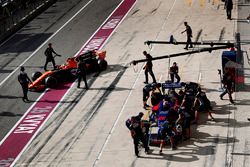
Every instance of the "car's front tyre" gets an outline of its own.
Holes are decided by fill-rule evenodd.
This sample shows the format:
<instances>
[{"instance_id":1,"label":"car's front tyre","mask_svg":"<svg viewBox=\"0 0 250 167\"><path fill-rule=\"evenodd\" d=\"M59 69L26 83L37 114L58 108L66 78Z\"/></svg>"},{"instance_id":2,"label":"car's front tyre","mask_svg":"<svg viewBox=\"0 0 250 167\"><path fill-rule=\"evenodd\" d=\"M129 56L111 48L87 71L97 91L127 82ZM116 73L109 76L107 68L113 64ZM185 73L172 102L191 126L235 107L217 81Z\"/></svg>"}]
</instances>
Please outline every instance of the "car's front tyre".
<instances>
[{"instance_id":1,"label":"car's front tyre","mask_svg":"<svg viewBox=\"0 0 250 167\"><path fill-rule=\"evenodd\" d=\"M45 84L47 88L55 88L58 83L57 79L56 78L52 76L48 76L45 80Z\"/></svg>"},{"instance_id":2,"label":"car's front tyre","mask_svg":"<svg viewBox=\"0 0 250 167\"><path fill-rule=\"evenodd\" d=\"M107 69L108 64L106 60L99 60L98 63L100 71L103 71Z\"/></svg>"},{"instance_id":3,"label":"car's front tyre","mask_svg":"<svg viewBox=\"0 0 250 167\"><path fill-rule=\"evenodd\" d=\"M31 76L32 81L34 81L39 78L42 74L42 73L38 71L33 73L32 74L32 78Z\"/></svg>"}]
</instances>

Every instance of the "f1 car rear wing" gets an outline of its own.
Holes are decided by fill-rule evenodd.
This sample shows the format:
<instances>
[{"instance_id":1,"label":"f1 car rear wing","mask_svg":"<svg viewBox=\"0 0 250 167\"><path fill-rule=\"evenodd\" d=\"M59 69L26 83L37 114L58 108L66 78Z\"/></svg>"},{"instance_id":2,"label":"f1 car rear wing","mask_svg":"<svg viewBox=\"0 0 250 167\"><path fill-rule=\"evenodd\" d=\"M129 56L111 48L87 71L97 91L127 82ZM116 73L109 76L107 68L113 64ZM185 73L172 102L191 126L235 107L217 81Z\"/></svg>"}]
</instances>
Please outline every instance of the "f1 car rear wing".
<instances>
[{"instance_id":1,"label":"f1 car rear wing","mask_svg":"<svg viewBox=\"0 0 250 167\"><path fill-rule=\"evenodd\" d=\"M101 51L91 50L93 51L89 51L80 55L76 57L76 59L77 61L80 57L83 61L97 57L99 58L97 59L104 60L106 56L106 51Z\"/></svg>"}]
</instances>

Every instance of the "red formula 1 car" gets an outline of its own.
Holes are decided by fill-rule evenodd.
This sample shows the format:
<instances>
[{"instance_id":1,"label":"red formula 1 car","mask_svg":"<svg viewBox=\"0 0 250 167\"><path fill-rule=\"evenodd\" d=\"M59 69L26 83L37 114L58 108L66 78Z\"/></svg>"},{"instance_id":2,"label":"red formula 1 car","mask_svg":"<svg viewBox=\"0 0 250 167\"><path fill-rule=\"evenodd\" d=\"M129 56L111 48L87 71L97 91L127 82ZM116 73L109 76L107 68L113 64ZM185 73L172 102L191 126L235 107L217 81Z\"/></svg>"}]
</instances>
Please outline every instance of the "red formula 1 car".
<instances>
[{"instance_id":1,"label":"red formula 1 car","mask_svg":"<svg viewBox=\"0 0 250 167\"><path fill-rule=\"evenodd\" d=\"M88 52L83 54L76 57L68 58L66 63L58 66L56 70L51 70L44 73L39 72L35 72L32 74L32 78L33 82L29 84L29 90L34 91L42 91L46 88L54 88L61 82L69 81L73 81L77 78L76 77L77 62L79 58L83 59L85 61L87 69L87 73L94 72L100 72L106 69L108 64L106 60L105 59L106 55L106 51L90 51Z\"/></svg>"}]
</instances>

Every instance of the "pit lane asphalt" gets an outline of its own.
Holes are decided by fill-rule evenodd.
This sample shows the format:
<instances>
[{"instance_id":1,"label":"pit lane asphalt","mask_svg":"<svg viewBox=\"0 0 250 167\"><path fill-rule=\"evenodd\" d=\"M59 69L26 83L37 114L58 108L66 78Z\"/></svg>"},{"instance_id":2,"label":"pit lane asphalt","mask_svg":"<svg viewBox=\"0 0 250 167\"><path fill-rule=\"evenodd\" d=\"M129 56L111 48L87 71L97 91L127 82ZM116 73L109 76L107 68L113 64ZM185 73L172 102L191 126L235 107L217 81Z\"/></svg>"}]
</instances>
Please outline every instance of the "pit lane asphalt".
<instances>
[{"instance_id":1,"label":"pit lane asphalt","mask_svg":"<svg viewBox=\"0 0 250 167\"><path fill-rule=\"evenodd\" d=\"M28 58L28 60L24 65L29 76L35 71L43 71L43 66L45 61L44 52L48 42L52 42L55 51L63 56L61 57L56 57L55 60L57 64L63 64L68 57L73 57L81 47L104 21L121 1L109 0L104 2L99 0L92 1L74 18L58 32L53 34L62 26L78 11L90 1L84 0L71 0L69 1L59 1L15 34L6 42L0 46L0 77L1 83L4 79L9 78L0 86L0 102L1 106L0 111L0 141L4 137L38 97L39 97L41 93L29 92L28 96L31 101L30 103L26 103L22 102L22 90L17 80L18 70L9 77L8 76ZM64 101L61 103L71 103L71 101Z\"/></svg>"},{"instance_id":2,"label":"pit lane asphalt","mask_svg":"<svg viewBox=\"0 0 250 167\"><path fill-rule=\"evenodd\" d=\"M141 151L141 158L136 158L133 154L133 143L123 122L130 116L143 111L141 101L144 75L140 72L142 65L137 65L135 74L133 68L115 68L118 66L122 67L132 60L142 57L142 50L149 50L142 42L155 39L166 40L172 33L180 41L185 40L185 35L179 33L184 29L183 21L188 21L194 30L194 40L203 37L203 40L234 40L234 35L236 24L235 20L230 21L226 19L225 11L221 2L215 1L220 4L204 1L176 1L172 0L164 1L150 1L140 0L104 48L114 56L108 59L114 70L101 74L93 84L90 91L77 93L73 92L67 99L69 101L79 95L80 100L77 105L72 108L67 108L65 104L53 115L41 132L16 164L16 166L90 166L113 167L122 166L126 167L145 166L151 167L156 166L202 166L206 167L215 166L249 166L249 123L245 120L249 107L247 101L241 105L239 100L250 97L244 91L245 97L236 96L236 101L240 105L231 106L227 100L221 101L218 97L219 80L217 72L221 65L221 50L210 53L204 53L171 59L171 62L175 61L179 64L182 81L193 81L201 83L210 99L215 103L214 116L218 122L211 122L204 116L198 126L193 126L192 140L184 142L178 146L178 150L172 151L166 146L163 156L158 154L159 147L152 147L152 154L146 155ZM163 55L183 51L183 46L154 46L151 51L153 56ZM168 61L154 61L154 70L158 81L163 81L167 79L167 71ZM233 18L237 19L236 10L233 10ZM205 2L203 7L199 2ZM238 150L233 151L236 145Z\"/></svg>"},{"instance_id":3,"label":"pit lane asphalt","mask_svg":"<svg viewBox=\"0 0 250 167\"><path fill-rule=\"evenodd\" d=\"M215 103L214 115L218 122L210 122L206 117L202 118L199 126L192 126L193 131L191 140L178 145L178 150L172 151L165 147L163 156L158 154L159 147L152 147L152 154L146 155L141 151L142 158L135 158L133 151L133 145L129 133L124 124L125 120L130 116L143 111L141 101L144 76L141 70L142 64L138 65L135 69L131 68L114 68L118 66L124 66L134 59L142 58L142 50L149 50L153 56L169 54L183 51L183 46L154 46L151 50L142 43L147 40L167 40L172 33L180 41L185 41L186 35L179 33L184 29L183 22L188 20L194 31L194 40L216 40L229 40L234 41L235 21L226 20L225 10L221 1L212 1L215 3L204 1L180 1L176 0L160 1L150 1L140 0L104 48L112 57L107 56L110 66L114 69L100 75L92 85L90 91L85 92L83 96L73 109L65 109L63 105L51 118L41 132L18 162L16 166L100 166L104 167L117 166L131 167L138 166L178 166L182 165L189 166L229 166L232 162L231 154L235 143L239 143L240 139L234 136L235 106L230 105L227 100L222 101L218 99L219 78L216 70L221 67L221 51L215 51L211 53L204 53L175 58L170 61L177 61L180 67L181 80L199 82L204 87L210 99ZM163 81L167 79L168 61L154 61L154 70L158 81ZM233 16L236 16L235 9Z\"/></svg>"}]
</instances>

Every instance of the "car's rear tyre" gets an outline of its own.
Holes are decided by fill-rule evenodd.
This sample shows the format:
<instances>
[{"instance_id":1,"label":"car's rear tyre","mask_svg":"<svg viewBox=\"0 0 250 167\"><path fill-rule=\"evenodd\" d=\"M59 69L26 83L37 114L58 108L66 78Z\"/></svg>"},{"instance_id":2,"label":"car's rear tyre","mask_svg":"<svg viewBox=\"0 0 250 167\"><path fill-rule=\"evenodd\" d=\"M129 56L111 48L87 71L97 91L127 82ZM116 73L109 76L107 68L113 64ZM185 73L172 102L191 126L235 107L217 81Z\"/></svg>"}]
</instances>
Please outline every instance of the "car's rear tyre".
<instances>
[{"instance_id":1,"label":"car's rear tyre","mask_svg":"<svg viewBox=\"0 0 250 167\"><path fill-rule=\"evenodd\" d=\"M101 71L106 70L108 65L108 64L106 60L99 60L98 62L99 68Z\"/></svg>"},{"instance_id":2,"label":"car's rear tyre","mask_svg":"<svg viewBox=\"0 0 250 167\"><path fill-rule=\"evenodd\" d=\"M70 74L75 77L77 76L77 69L75 68L70 70Z\"/></svg>"},{"instance_id":3,"label":"car's rear tyre","mask_svg":"<svg viewBox=\"0 0 250 167\"><path fill-rule=\"evenodd\" d=\"M38 71L33 73L32 72L32 77L30 78L34 81L39 78L42 74L42 73Z\"/></svg>"},{"instance_id":4,"label":"car's rear tyre","mask_svg":"<svg viewBox=\"0 0 250 167\"><path fill-rule=\"evenodd\" d=\"M55 88L57 84L57 79L55 77L49 76L45 79L45 84L47 88Z\"/></svg>"}]
</instances>

